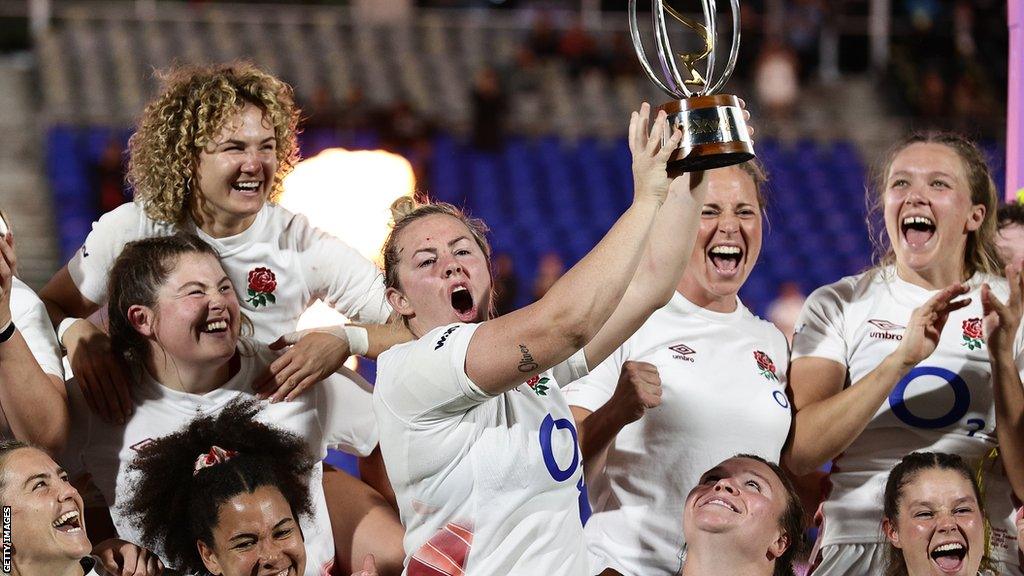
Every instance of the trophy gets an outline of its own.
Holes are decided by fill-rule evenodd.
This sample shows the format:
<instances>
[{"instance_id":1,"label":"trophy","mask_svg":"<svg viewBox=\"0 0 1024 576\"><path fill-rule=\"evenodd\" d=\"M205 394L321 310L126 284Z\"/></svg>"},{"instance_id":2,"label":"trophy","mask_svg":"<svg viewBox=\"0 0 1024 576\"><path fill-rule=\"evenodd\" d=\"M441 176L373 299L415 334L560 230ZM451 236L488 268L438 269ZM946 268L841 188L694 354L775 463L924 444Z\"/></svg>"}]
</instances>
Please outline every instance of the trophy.
<instances>
[{"instance_id":1,"label":"trophy","mask_svg":"<svg viewBox=\"0 0 1024 576\"><path fill-rule=\"evenodd\" d=\"M753 158L754 153L742 110L736 96L717 93L732 74L737 60L740 39L739 0L730 0L732 15L732 40L728 60L720 75L716 75L716 0L702 0L703 22L686 17L661 0L653 0L651 9L658 60L664 78L656 73L649 62L641 40L637 16L637 0L629 0L628 7L630 32L633 44L642 67L651 80L674 100L659 107L666 112L669 127L682 129L682 141L668 161L668 173L673 176L683 172L705 170L737 164ZM672 54L665 13L695 33L704 44L700 52ZM663 134L665 143L670 138L672 129ZM703 75L697 68L704 60Z\"/></svg>"}]
</instances>

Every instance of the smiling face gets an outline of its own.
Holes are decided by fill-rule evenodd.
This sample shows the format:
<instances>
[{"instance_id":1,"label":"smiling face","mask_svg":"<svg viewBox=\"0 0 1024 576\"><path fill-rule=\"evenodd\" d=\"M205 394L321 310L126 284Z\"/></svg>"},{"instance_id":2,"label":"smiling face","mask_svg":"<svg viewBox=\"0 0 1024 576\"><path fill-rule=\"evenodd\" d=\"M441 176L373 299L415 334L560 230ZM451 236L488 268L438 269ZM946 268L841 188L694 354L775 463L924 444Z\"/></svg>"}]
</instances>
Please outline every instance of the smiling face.
<instances>
[{"instance_id":1,"label":"smiling face","mask_svg":"<svg viewBox=\"0 0 1024 576\"><path fill-rule=\"evenodd\" d=\"M902 552L910 576L972 576L977 574L985 551L984 536L984 522L971 481L955 470L932 468L920 471L901 488L897 519L883 520L883 528L889 541Z\"/></svg>"},{"instance_id":2,"label":"smiling face","mask_svg":"<svg viewBox=\"0 0 1024 576\"><path fill-rule=\"evenodd\" d=\"M897 267L903 279L923 279L931 284L943 285L964 279L963 265L968 235L981 227L986 211L983 204L972 204L970 187L964 162L952 147L935 143L915 143L906 147L895 156L887 173L884 195L884 217L888 236L896 257Z\"/></svg>"},{"instance_id":3,"label":"smiling face","mask_svg":"<svg viewBox=\"0 0 1024 576\"><path fill-rule=\"evenodd\" d=\"M398 258L398 287L388 288L387 297L394 310L408 319L410 327L418 337L436 327L457 322L479 322L486 319L491 298L491 278L487 258L466 225L455 217L443 214L433 214L416 219L403 228L396 241Z\"/></svg>"},{"instance_id":4,"label":"smiling face","mask_svg":"<svg viewBox=\"0 0 1024 576\"><path fill-rule=\"evenodd\" d=\"M219 237L237 234L247 229L269 196L274 184L274 176L278 167L275 132L271 123L266 120L259 107L247 103L240 112L228 118L220 132L198 155L197 179L200 199L192 197L193 211L199 225L206 232Z\"/></svg>"},{"instance_id":5,"label":"smiling face","mask_svg":"<svg viewBox=\"0 0 1024 576\"><path fill-rule=\"evenodd\" d=\"M787 549L789 540L780 526L780 520L787 507L787 491L772 469L763 463L746 458L737 457L725 461L704 474L696 487L692 489L687 498L684 511L684 533L687 542L697 542L702 539L727 537L731 546L747 551L755 558L763 559L768 552L777 558Z\"/></svg>"},{"instance_id":6,"label":"smiling face","mask_svg":"<svg viewBox=\"0 0 1024 576\"><path fill-rule=\"evenodd\" d=\"M77 490L69 483L67 473L46 454L36 448L19 448L8 454L3 464L3 504L11 507L11 542L15 549L14 560L15 566L51 567L69 562L76 563L90 552L92 547L87 536L83 514L83 502Z\"/></svg>"},{"instance_id":7,"label":"smiling face","mask_svg":"<svg viewBox=\"0 0 1024 576\"><path fill-rule=\"evenodd\" d=\"M762 217L757 188L751 176L737 166L707 171L708 188L695 247L679 286L679 291L697 305L720 312L731 312L736 306L736 296L757 262L762 242Z\"/></svg>"},{"instance_id":8,"label":"smiling face","mask_svg":"<svg viewBox=\"0 0 1024 576\"><path fill-rule=\"evenodd\" d=\"M153 308L135 304L128 309L128 316L136 330L150 341L150 358L161 358L163 353L176 361L193 366L222 365L234 355L241 327L238 299L232 285L217 258L211 254L187 253L178 257L175 266L157 292L156 304Z\"/></svg>"},{"instance_id":9,"label":"smiling face","mask_svg":"<svg viewBox=\"0 0 1024 576\"><path fill-rule=\"evenodd\" d=\"M201 541L197 543L200 555L206 568L214 575L233 576L299 576L305 573L306 556L303 538L298 524L287 501L276 487L262 486L251 493L243 493L236 495L220 506L217 525L212 530L213 544L209 545Z\"/></svg>"}]
</instances>

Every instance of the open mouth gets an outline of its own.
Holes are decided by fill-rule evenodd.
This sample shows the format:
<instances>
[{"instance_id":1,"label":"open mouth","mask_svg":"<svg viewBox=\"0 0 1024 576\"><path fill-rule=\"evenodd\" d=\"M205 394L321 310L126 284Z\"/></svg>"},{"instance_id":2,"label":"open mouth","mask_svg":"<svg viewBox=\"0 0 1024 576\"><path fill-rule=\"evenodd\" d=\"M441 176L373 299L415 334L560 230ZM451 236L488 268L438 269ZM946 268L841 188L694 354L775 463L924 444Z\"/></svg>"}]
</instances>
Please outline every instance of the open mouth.
<instances>
[{"instance_id":1,"label":"open mouth","mask_svg":"<svg viewBox=\"0 0 1024 576\"><path fill-rule=\"evenodd\" d=\"M743 258L743 251L739 246L729 245L718 245L712 247L708 252L708 256L716 271L724 275L732 275L736 273Z\"/></svg>"},{"instance_id":2,"label":"open mouth","mask_svg":"<svg viewBox=\"0 0 1024 576\"><path fill-rule=\"evenodd\" d=\"M470 321L475 320L476 312L476 308L474 304L472 295L466 286L455 286L450 295L452 306L460 320L465 321Z\"/></svg>"},{"instance_id":3,"label":"open mouth","mask_svg":"<svg viewBox=\"0 0 1024 576\"><path fill-rule=\"evenodd\" d=\"M933 220L924 216L908 216L903 219L901 223L901 230L908 244L913 247L920 247L927 243L935 233L936 227Z\"/></svg>"},{"instance_id":4,"label":"open mouth","mask_svg":"<svg viewBox=\"0 0 1024 576\"><path fill-rule=\"evenodd\" d=\"M231 186L234 190L250 194L254 193L258 191L262 185L262 181L246 181L244 182L236 182Z\"/></svg>"},{"instance_id":5,"label":"open mouth","mask_svg":"<svg viewBox=\"0 0 1024 576\"><path fill-rule=\"evenodd\" d=\"M227 332L228 328L228 322L224 318L219 320L210 320L200 327L200 332L208 334L215 334Z\"/></svg>"},{"instance_id":6,"label":"open mouth","mask_svg":"<svg viewBox=\"0 0 1024 576\"><path fill-rule=\"evenodd\" d=\"M738 513L739 511L736 506L725 500L721 498L713 498L706 501L700 505L701 508L712 505L726 508L734 512Z\"/></svg>"},{"instance_id":7,"label":"open mouth","mask_svg":"<svg viewBox=\"0 0 1024 576\"><path fill-rule=\"evenodd\" d=\"M943 571L949 573L957 573L961 568L968 551L967 545L957 542L940 545L931 551L930 556L933 562Z\"/></svg>"},{"instance_id":8,"label":"open mouth","mask_svg":"<svg viewBox=\"0 0 1024 576\"><path fill-rule=\"evenodd\" d=\"M80 517L80 513L77 511L70 511L63 514L54 521L52 525L56 530L65 533L77 533L82 531Z\"/></svg>"}]
</instances>

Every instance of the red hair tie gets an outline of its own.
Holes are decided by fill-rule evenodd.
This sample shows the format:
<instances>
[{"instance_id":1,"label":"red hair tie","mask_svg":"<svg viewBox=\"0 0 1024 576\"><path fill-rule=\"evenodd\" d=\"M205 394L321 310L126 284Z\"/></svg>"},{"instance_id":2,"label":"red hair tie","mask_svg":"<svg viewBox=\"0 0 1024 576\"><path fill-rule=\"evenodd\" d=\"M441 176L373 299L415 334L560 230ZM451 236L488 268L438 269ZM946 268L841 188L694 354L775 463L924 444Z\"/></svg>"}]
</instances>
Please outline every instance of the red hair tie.
<instances>
[{"instance_id":1,"label":"red hair tie","mask_svg":"<svg viewBox=\"0 0 1024 576\"><path fill-rule=\"evenodd\" d=\"M193 475L197 475L200 470L214 466L226 462L239 454L235 451L227 450L214 445L210 449L207 453L200 454L195 462Z\"/></svg>"}]
</instances>

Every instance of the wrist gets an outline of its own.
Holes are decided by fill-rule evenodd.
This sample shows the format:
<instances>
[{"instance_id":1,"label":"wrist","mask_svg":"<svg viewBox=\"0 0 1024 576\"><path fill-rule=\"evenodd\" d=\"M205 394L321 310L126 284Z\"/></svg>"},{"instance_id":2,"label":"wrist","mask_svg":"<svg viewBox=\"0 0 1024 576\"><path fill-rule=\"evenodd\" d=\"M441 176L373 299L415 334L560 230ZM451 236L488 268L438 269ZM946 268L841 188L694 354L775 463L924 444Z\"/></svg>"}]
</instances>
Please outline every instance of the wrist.
<instances>
[{"instance_id":1,"label":"wrist","mask_svg":"<svg viewBox=\"0 0 1024 576\"><path fill-rule=\"evenodd\" d=\"M354 325L345 325L343 330L348 341L350 355L365 356L369 350L368 333L365 327Z\"/></svg>"},{"instance_id":2,"label":"wrist","mask_svg":"<svg viewBox=\"0 0 1024 576\"><path fill-rule=\"evenodd\" d=\"M65 317L59 324L56 332L58 343L66 348L64 341L65 333L81 318L71 317Z\"/></svg>"}]
</instances>

